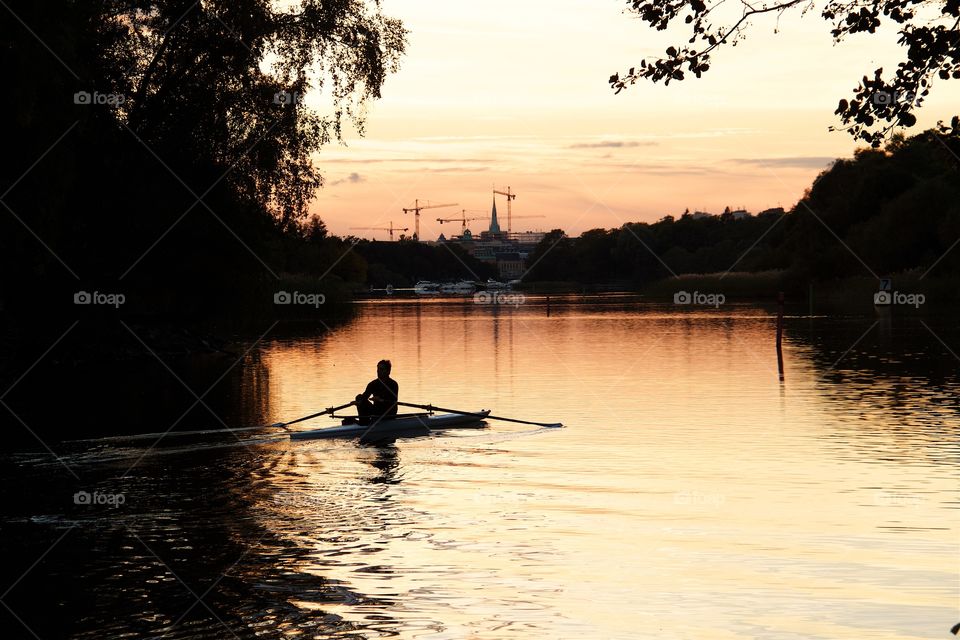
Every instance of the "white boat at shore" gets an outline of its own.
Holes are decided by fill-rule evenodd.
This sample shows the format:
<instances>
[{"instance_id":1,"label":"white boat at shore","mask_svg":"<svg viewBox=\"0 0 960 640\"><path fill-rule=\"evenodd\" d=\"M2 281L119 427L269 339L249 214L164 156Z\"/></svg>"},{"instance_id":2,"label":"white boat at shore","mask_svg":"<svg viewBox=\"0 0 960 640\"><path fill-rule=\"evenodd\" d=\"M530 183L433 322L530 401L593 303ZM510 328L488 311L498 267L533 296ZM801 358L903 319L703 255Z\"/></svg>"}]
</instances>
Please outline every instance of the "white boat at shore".
<instances>
[{"instance_id":1,"label":"white boat at shore","mask_svg":"<svg viewBox=\"0 0 960 640\"><path fill-rule=\"evenodd\" d=\"M413 288L416 295L439 295L440 291L440 284L428 281L418 281Z\"/></svg>"},{"instance_id":2,"label":"white boat at shore","mask_svg":"<svg viewBox=\"0 0 960 640\"><path fill-rule=\"evenodd\" d=\"M462 280L456 283L446 283L441 285L439 290L441 294L450 295L468 295L473 293L476 289L476 285L472 282L466 280Z\"/></svg>"},{"instance_id":3,"label":"white boat at shore","mask_svg":"<svg viewBox=\"0 0 960 640\"><path fill-rule=\"evenodd\" d=\"M486 290L491 291L506 290L510 288L510 285L494 280L492 278L487 280L485 287Z\"/></svg>"}]
</instances>

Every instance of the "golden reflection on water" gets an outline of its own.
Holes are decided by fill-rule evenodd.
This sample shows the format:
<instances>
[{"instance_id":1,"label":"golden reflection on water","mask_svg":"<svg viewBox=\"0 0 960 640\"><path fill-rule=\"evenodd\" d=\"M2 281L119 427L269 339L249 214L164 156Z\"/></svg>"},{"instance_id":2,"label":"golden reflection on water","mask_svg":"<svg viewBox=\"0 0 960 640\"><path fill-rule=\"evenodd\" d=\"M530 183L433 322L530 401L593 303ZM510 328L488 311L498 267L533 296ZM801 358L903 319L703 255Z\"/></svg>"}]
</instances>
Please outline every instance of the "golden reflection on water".
<instances>
[{"instance_id":1,"label":"golden reflection on water","mask_svg":"<svg viewBox=\"0 0 960 640\"><path fill-rule=\"evenodd\" d=\"M853 340L820 354L787 325L784 386L777 380L772 314L752 306L685 314L653 306L593 308L554 304L549 318L541 305L494 309L457 302L364 304L357 320L322 337L278 340L261 356L269 375L270 421L285 420L350 400L374 375L377 360L391 358L402 399L534 420L565 422L566 429L551 430L491 421L488 429L407 440L380 450L325 440L275 444L255 512L265 528L300 550L285 569L308 572L345 594L336 604L298 601L298 607L321 607L353 628L398 632L404 637L789 638L942 638L957 614L960 539L958 535L957 412L941 400L956 396L956 379L936 389L908 376L895 380L831 363Z\"/></svg>"}]
</instances>

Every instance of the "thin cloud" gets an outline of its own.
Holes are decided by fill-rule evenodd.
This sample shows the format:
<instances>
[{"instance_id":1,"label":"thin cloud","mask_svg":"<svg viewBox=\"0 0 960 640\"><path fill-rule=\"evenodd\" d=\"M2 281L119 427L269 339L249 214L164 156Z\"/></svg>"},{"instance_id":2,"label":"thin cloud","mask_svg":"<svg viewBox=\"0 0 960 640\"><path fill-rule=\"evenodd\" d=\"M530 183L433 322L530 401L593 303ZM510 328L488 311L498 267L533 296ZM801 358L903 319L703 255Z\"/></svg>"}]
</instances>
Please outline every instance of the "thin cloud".
<instances>
[{"instance_id":1,"label":"thin cloud","mask_svg":"<svg viewBox=\"0 0 960 640\"><path fill-rule=\"evenodd\" d=\"M367 179L360 174L356 172L352 172L345 178L336 180L330 183L330 186L333 186L345 183L358 183L363 182Z\"/></svg>"},{"instance_id":2,"label":"thin cloud","mask_svg":"<svg viewBox=\"0 0 960 640\"><path fill-rule=\"evenodd\" d=\"M481 163L494 162L494 159L482 158L428 158L422 157L416 158L402 157L400 158L340 158L336 159L337 163L369 164L392 163Z\"/></svg>"},{"instance_id":3,"label":"thin cloud","mask_svg":"<svg viewBox=\"0 0 960 640\"><path fill-rule=\"evenodd\" d=\"M633 173L646 173L660 175L697 175L720 174L727 174L728 172L722 170L700 165L667 164L657 163L639 163L631 162L615 161L611 162L596 163L596 165L601 165L605 168L627 170Z\"/></svg>"},{"instance_id":4,"label":"thin cloud","mask_svg":"<svg viewBox=\"0 0 960 640\"><path fill-rule=\"evenodd\" d=\"M488 171L490 167L462 166L443 167L441 168L427 166L426 167L414 169L398 169L397 173L416 173L427 172L434 173L481 172Z\"/></svg>"},{"instance_id":5,"label":"thin cloud","mask_svg":"<svg viewBox=\"0 0 960 640\"><path fill-rule=\"evenodd\" d=\"M475 135L469 136L465 135L461 136L423 136L411 138L412 141L431 143L454 143L473 142L506 141L539 139L539 136L524 134L516 135Z\"/></svg>"},{"instance_id":6,"label":"thin cloud","mask_svg":"<svg viewBox=\"0 0 960 640\"><path fill-rule=\"evenodd\" d=\"M738 164L744 164L760 166L790 167L793 168L824 168L837 159L833 157L809 156L795 156L793 157L765 158L755 158L751 159L747 158L731 159L731 162Z\"/></svg>"},{"instance_id":7,"label":"thin cloud","mask_svg":"<svg viewBox=\"0 0 960 640\"><path fill-rule=\"evenodd\" d=\"M585 143L579 143L570 145L566 148L575 149L611 149L656 146L660 143L653 141L620 141L608 140L604 141Z\"/></svg>"}]
</instances>

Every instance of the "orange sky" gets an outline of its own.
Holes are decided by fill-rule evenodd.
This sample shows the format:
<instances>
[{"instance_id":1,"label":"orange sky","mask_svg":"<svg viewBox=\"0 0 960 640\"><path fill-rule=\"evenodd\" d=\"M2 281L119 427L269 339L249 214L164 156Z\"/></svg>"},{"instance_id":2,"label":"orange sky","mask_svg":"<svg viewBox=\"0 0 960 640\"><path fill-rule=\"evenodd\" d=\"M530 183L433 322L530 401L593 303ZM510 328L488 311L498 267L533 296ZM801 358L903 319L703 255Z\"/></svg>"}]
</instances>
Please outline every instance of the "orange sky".
<instances>
[{"instance_id":1,"label":"orange sky","mask_svg":"<svg viewBox=\"0 0 960 640\"><path fill-rule=\"evenodd\" d=\"M345 146L331 145L316 156L327 182L311 207L334 233L386 239L386 232L350 230L354 227L413 226L412 216L401 213L417 199L460 206L424 212L421 222L423 239L458 230L458 225L438 225L436 216L458 216L461 209L489 212L493 185L515 191L514 214L546 216L517 222L513 230L562 228L573 235L593 227L616 227L628 221L650 221L691 208L719 212L727 205L755 211L779 205L789 208L831 158L850 155L856 147L847 133L828 131L838 99L849 96L859 77L881 65L892 69L900 54L893 31L860 37L833 47L828 26L817 13L785 15L774 35L775 18L756 19L748 41L720 51L707 74L665 87L644 82L617 96L608 88L607 77L684 40L682 30L658 33L622 12L625 3L614 0L544 0L428 3L411 0L384 0L384 11L403 20L411 34L400 72L388 78L381 100L369 106L365 137L348 131ZM937 83L912 134L958 112L960 87ZM307 97L322 105L322 94Z\"/></svg>"}]
</instances>

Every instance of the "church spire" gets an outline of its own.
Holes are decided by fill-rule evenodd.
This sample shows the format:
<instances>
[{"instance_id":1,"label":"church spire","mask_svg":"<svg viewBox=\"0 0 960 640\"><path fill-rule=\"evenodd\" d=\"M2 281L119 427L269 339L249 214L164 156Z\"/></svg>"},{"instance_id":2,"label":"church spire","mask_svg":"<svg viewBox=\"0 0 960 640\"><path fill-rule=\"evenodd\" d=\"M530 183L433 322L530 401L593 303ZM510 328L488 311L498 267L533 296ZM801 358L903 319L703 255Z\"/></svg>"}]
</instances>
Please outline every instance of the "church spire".
<instances>
[{"instance_id":1,"label":"church spire","mask_svg":"<svg viewBox=\"0 0 960 640\"><path fill-rule=\"evenodd\" d=\"M489 234L498 234L501 232L497 218L496 200L494 195L493 201L491 219L489 230Z\"/></svg>"}]
</instances>

